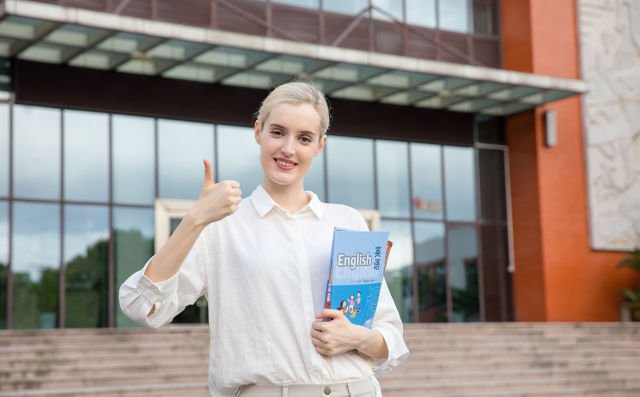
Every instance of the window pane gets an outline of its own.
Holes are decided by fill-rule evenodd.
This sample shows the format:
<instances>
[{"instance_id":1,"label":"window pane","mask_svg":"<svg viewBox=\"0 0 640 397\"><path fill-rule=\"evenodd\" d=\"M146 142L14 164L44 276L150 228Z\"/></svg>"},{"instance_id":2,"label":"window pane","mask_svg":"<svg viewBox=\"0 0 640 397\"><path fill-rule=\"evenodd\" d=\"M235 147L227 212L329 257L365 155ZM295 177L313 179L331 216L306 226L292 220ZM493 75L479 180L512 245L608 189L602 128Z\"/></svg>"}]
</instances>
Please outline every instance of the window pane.
<instances>
[{"instance_id":1,"label":"window pane","mask_svg":"<svg viewBox=\"0 0 640 397\"><path fill-rule=\"evenodd\" d=\"M203 181L204 169L202 160L206 158L213 164L213 125L208 124L169 120L158 120L158 161L159 183L159 197L164 198L187 199L196 200L200 193Z\"/></svg>"},{"instance_id":2,"label":"window pane","mask_svg":"<svg viewBox=\"0 0 640 397\"><path fill-rule=\"evenodd\" d=\"M6 104L0 104L0 197L7 197L9 193L9 115L9 106Z\"/></svg>"},{"instance_id":3,"label":"window pane","mask_svg":"<svg viewBox=\"0 0 640 397\"><path fill-rule=\"evenodd\" d=\"M147 118L130 116L114 115L112 119L113 125L113 193L114 201L120 203L143 204L153 204L155 192L154 157L154 126L153 119Z\"/></svg>"},{"instance_id":4,"label":"window pane","mask_svg":"<svg viewBox=\"0 0 640 397\"><path fill-rule=\"evenodd\" d=\"M313 159L311 166L304 178L304 186L305 190L309 190L313 192L318 196L321 201L327 201L324 186L324 174L325 176L324 167L324 159L325 155L324 150Z\"/></svg>"},{"instance_id":5,"label":"window pane","mask_svg":"<svg viewBox=\"0 0 640 397\"><path fill-rule=\"evenodd\" d=\"M436 26L436 20L435 15L436 11L435 6L435 0L406 0L407 24L416 25L435 28Z\"/></svg>"},{"instance_id":6,"label":"window pane","mask_svg":"<svg viewBox=\"0 0 640 397\"><path fill-rule=\"evenodd\" d=\"M401 22L403 21L402 1L394 0L372 0L372 4L378 8L386 12L387 13L382 13L374 9L373 15L375 18L386 19L391 20L387 14L391 14L395 19Z\"/></svg>"},{"instance_id":7,"label":"window pane","mask_svg":"<svg viewBox=\"0 0 640 397\"><path fill-rule=\"evenodd\" d=\"M412 202L413 213L415 218L428 219L442 219L443 215L441 166L441 147L436 145L423 144L419 143L410 143L412 186L413 195Z\"/></svg>"},{"instance_id":8,"label":"window pane","mask_svg":"<svg viewBox=\"0 0 640 397\"><path fill-rule=\"evenodd\" d=\"M64 199L82 201L100 201L105 202L109 200L109 162L108 155L109 133L109 122L108 115L92 112L86 112L65 110L63 114L64 120Z\"/></svg>"},{"instance_id":9,"label":"window pane","mask_svg":"<svg viewBox=\"0 0 640 397\"><path fill-rule=\"evenodd\" d=\"M70 328L77 327L106 327L108 314L108 257L109 235L109 217L108 206L66 205L64 213L64 257L66 286L65 297L65 326Z\"/></svg>"},{"instance_id":10,"label":"window pane","mask_svg":"<svg viewBox=\"0 0 640 397\"><path fill-rule=\"evenodd\" d=\"M334 136L328 138L326 147L328 166L329 202L344 204L360 209L374 209L374 202L373 141L369 139Z\"/></svg>"},{"instance_id":11,"label":"window pane","mask_svg":"<svg viewBox=\"0 0 640 397\"><path fill-rule=\"evenodd\" d=\"M13 122L14 127L13 138L13 178L14 189L13 194L18 197L31 198L60 199L60 111L56 109L18 105L14 105L13 110L14 117Z\"/></svg>"},{"instance_id":12,"label":"window pane","mask_svg":"<svg viewBox=\"0 0 640 397\"><path fill-rule=\"evenodd\" d=\"M439 0L439 19L440 29L459 32L468 32L468 15L467 0Z\"/></svg>"},{"instance_id":13,"label":"window pane","mask_svg":"<svg viewBox=\"0 0 640 397\"><path fill-rule=\"evenodd\" d=\"M256 142L254 136L254 129L245 127L224 126L220 125L217 129L218 139L218 159L217 164L219 171L219 176L220 180L235 180L239 182L243 197L248 197L258 185L262 184L263 176L263 172L260 163L260 147Z\"/></svg>"},{"instance_id":14,"label":"window pane","mask_svg":"<svg viewBox=\"0 0 640 397\"><path fill-rule=\"evenodd\" d=\"M452 226L447 230L449 263L449 287L451 290L453 309L451 322L465 322L480 321L479 297L478 282L477 233L475 227L464 226L460 227Z\"/></svg>"},{"instance_id":15,"label":"window pane","mask_svg":"<svg viewBox=\"0 0 640 397\"><path fill-rule=\"evenodd\" d=\"M355 15L359 13L366 8L369 4L368 0L352 0L348 1L340 0L323 0L323 9L326 11L340 13L344 14Z\"/></svg>"},{"instance_id":16,"label":"window pane","mask_svg":"<svg viewBox=\"0 0 640 397\"><path fill-rule=\"evenodd\" d=\"M382 220L380 230L389 232L389 239L393 244L392 248L390 252L385 273L385 278L403 322L414 322L413 299L413 246L411 232L411 227L409 221L388 221Z\"/></svg>"},{"instance_id":17,"label":"window pane","mask_svg":"<svg viewBox=\"0 0 640 397\"><path fill-rule=\"evenodd\" d=\"M446 207L447 220L466 221L474 221L476 216L474 157L473 148L449 147L445 147L444 152Z\"/></svg>"},{"instance_id":18,"label":"window pane","mask_svg":"<svg viewBox=\"0 0 640 397\"><path fill-rule=\"evenodd\" d=\"M292 5L292 6L316 9L319 7L318 2L318 0L271 0L272 3L276 3Z\"/></svg>"},{"instance_id":19,"label":"window pane","mask_svg":"<svg viewBox=\"0 0 640 397\"><path fill-rule=\"evenodd\" d=\"M512 293L511 286L511 275L508 271L509 262L507 232L506 226L496 225L484 225L481 229L481 241L483 289L483 295L485 311L485 321L513 321L511 301L510 297Z\"/></svg>"},{"instance_id":20,"label":"window pane","mask_svg":"<svg viewBox=\"0 0 640 397\"><path fill-rule=\"evenodd\" d=\"M446 266L444 248L444 227L443 223L415 222L414 227L416 266L416 274L418 285L418 297L419 305L418 322L447 322L446 273Z\"/></svg>"},{"instance_id":21,"label":"window pane","mask_svg":"<svg viewBox=\"0 0 640 397\"><path fill-rule=\"evenodd\" d=\"M7 326L7 315L6 311L7 305L7 295L8 259L9 238L8 219L8 202L4 201L0 201L0 329L5 329Z\"/></svg>"},{"instance_id":22,"label":"window pane","mask_svg":"<svg viewBox=\"0 0 640 397\"><path fill-rule=\"evenodd\" d=\"M408 168L408 162L407 160L408 150L406 142L398 142L378 140L376 143L376 163L378 194L378 204L382 216L397 217L410 217L410 202Z\"/></svg>"},{"instance_id":23,"label":"window pane","mask_svg":"<svg viewBox=\"0 0 640 397\"><path fill-rule=\"evenodd\" d=\"M113 212L115 270L115 285L116 291L128 277L142 268L153 254L154 244L154 211L150 209L127 208L115 207ZM115 327L137 327L138 325L123 314L118 303L118 293L115 297L116 302Z\"/></svg>"},{"instance_id":24,"label":"window pane","mask_svg":"<svg viewBox=\"0 0 640 397\"><path fill-rule=\"evenodd\" d=\"M59 268L60 252L60 206L56 204L30 203L15 202L13 206L12 248L13 304L13 328L19 329L30 328L57 328L58 310Z\"/></svg>"},{"instance_id":25,"label":"window pane","mask_svg":"<svg viewBox=\"0 0 640 397\"><path fill-rule=\"evenodd\" d=\"M481 204L481 208L482 218L486 220L501 220L506 221L506 201L505 180L504 157L504 152L500 150L488 150L482 149L478 151Z\"/></svg>"},{"instance_id":26,"label":"window pane","mask_svg":"<svg viewBox=\"0 0 640 397\"><path fill-rule=\"evenodd\" d=\"M497 6L495 0L473 0L473 28L475 33L490 34L497 34L497 22L496 17Z\"/></svg>"}]
</instances>

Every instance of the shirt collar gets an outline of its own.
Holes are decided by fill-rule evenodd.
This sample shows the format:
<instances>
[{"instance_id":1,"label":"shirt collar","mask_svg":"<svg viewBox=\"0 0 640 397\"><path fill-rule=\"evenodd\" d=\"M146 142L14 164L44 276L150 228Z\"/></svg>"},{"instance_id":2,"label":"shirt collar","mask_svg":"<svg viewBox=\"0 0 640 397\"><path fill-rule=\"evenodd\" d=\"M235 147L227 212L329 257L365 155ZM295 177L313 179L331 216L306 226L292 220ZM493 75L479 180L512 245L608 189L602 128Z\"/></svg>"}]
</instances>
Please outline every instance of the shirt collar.
<instances>
[{"instance_id":1,"label":"shirt collar","mask_svg":"<svg viewBox=\"0 0 640 397\"><path fill-rule=\"evenodd\" d=\"M275 207L279 208L283 212L285 212L271 197L261 185L258 186L251 195L250 198L256 210L261 218L262 218ZM304 213L307 209L312 211L317 218L321 218L323 211L323 205L315 193L308 191L304 191L310 198L309 203L299 210L298 213Z\"/></svg>"}]
</instances>

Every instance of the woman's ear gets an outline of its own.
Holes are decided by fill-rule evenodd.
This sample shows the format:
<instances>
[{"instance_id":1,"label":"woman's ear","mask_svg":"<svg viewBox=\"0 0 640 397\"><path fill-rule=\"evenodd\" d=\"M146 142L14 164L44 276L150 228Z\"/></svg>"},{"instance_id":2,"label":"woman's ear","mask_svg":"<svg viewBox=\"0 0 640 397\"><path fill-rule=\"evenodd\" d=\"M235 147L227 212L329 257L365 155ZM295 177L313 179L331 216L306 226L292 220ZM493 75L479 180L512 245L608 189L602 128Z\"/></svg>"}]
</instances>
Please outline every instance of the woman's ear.
<instances>
[{"instance_id":1,"label":"woman's ear","mask_svg":"<svg viewBox=\"0 0 640 397\"><path fill-rule=\"evenodd\" d=\"M315 155L316 156L321 152L323 148L326 143L327 138L326 133L320 140L320 142L318 146L318 148Z\"/></svg>"},{"instance_id":2,"label":"woman's ear","mask_svg":"<svg viewBox=\"0 0 640 397\"><path fill-rule=\"evenodd\" d=\"M256 141L259 145L261 144L260 139L260 129L259 122L260 121L256 120L254 126L254 136Z\"/></svg>"}]
</instances>

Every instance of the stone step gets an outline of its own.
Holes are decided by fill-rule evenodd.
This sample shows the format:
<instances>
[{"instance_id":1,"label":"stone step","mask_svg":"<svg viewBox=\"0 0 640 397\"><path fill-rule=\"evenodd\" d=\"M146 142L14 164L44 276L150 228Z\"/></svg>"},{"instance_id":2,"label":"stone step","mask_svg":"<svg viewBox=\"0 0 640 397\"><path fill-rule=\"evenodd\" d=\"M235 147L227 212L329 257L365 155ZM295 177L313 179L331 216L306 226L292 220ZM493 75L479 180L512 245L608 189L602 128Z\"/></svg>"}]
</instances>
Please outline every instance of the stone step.
<instances>
[{"instance_id":1,"label":"stone step","mask_svg":"<svg viewBox=\"0 0 640 397\"><path fill-rule=\"evenodd\" d=\"M45 396L68 397L106 397L110 396L135 397L163 396L200 397L209 397L208 387L206 382L184 382L170 383L167 382L155 385L147 384L104 386L84 387L52 389L37 389L4 391L0 391L0 397L16 397Z\"/></svg>"},{"instance_id":2,"label":"stone step","mask_svg":"<svg viewBox=\"0 0 640 397\"><path fill-rule=\"evenodd\" d=\"M41 377L44 375L57 378L66 377L82 377L88 374L103 374L116 375L136 373L143 373L162 374L171 372L179 369L182 371L194 371L199 372L208 367L208 359L202 358L197 360L176 360L169 362L162 362L151 364L137 360L132 360L115 364L80 364L76 363L70 364L66 359L64 364L50 365L38 361L26 362L22 365L9 368L5 370L0 370L0 380L28 379Z\"/></svg>"},{"instance_id":3,"label":"stone step","mask_svg":"<svg viewBox=\"0 0 640 397\"><path fill-rule=\"evenodd\" d=\"M549 379L576 378L594 378L598 377L619 378L632 378L640 373L640 364L634 366L601 368L597 369L593 368L574 368L541 369L531 368L514 370L514 369L451 370L447 371L430 372L422 370L416 371L404 370L390 373L383 378L386 385L400 384L408 382L423 381L433 381L464 382L470 380L492 380Z\"/></svg>"},{"instance_id":4,"label":"stone step","mask_svg":"<svg viewBox=\"0 0 640 397\"><path fill-rule=\"evenodd\" d=\"M43 389L76 388L80 387L101 386L112 386L132 384L137 385L147 384L160 385L167 383L188 382L190 383L207 381L207 369L206 367L196 371L181 372L173 371L159 374L155 373L133 373L116 375L92 374L85 374L81 377L52 377L44 375L37 377L22 379L4 379L0 385L0 390Z\"/></svg>"},{"instance_id":5,"label":"stone step","mask_svg":"<svg viewBox=\"0 0 640 397\"><path fill-rule=\"evenodd\" d=\"M544 387L540 387L539 389L527 391L497 390L486 391L456 392L422 391L415 393L403 391L385 390L383 387L383 393L384 397L636 397L640 396L640 388L616 387L581 389L583 388L565 388L555 389Z\"/></svg>"},{"instance_id":6,"label":"stone step","mask_svg":"<svg viewBox=\"0 0 640 397\"><path fill-rule=\"evenodd\" d=\"M425 371L445 371L454 369L467 370L472 370L480 368L507 369L546 368L550 369L561 368L605 368L611 366L630 366L638 364L638 357L628 357L624 358L614 357L584 358L559 360L547 357L540 358L522 357L506 357L501 359L497 359L490 357L486 357L482 360L473 359L462 361L454 361L444 362L436 360L425 360L414 357L410 354L409 358L402 366L402 371L410 371L416 369L421 369Z\"/></svg>"},{"instance_id":7,"label":"stone step","mask_svg":"<svg viewBox=\"0 0 640 397\"><path fill-rule=\"evenodd\" d=\"M446 382L440 381L418 382L409 382L402 384L390 384L384 383L384 388L383 393L394 392L412 393L416 394L421 392L428 393L439 392L437 393L450 392L475 392L497 390L505 391L510 390L519 392L528 391L535 391L542 388L557 389L581 389L598 388L598 389L631 387L640 388L640 384L631 385L627 380L623 379L593 378L567 378L565 379L534 379L512 380L480 380L461 382Z\"/></svg>"}]
</instances>

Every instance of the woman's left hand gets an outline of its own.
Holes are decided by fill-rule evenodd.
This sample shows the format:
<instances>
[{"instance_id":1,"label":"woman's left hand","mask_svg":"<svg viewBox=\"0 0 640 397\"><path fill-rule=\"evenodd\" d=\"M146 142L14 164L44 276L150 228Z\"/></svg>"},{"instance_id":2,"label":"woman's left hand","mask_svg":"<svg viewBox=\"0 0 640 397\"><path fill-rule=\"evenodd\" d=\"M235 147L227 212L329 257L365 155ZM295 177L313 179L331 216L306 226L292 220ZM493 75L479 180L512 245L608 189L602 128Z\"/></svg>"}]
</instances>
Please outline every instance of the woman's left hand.
<instances>
[{"instance_id":1,"label":"woman's left hand","mask_svg":"<svg viewBox=\"0 0 640 397\"><path fill-rule=\"evenodd\" d=\"M327 356L333 356L358 348L367 340L369 329L351 323L340 310L324 309L321 314L315 316L320 321L315 321L312 325L311 335L313 343L317 352ZM332 321L322 321L326 319Z\"/></svg>"}]
</instances>

